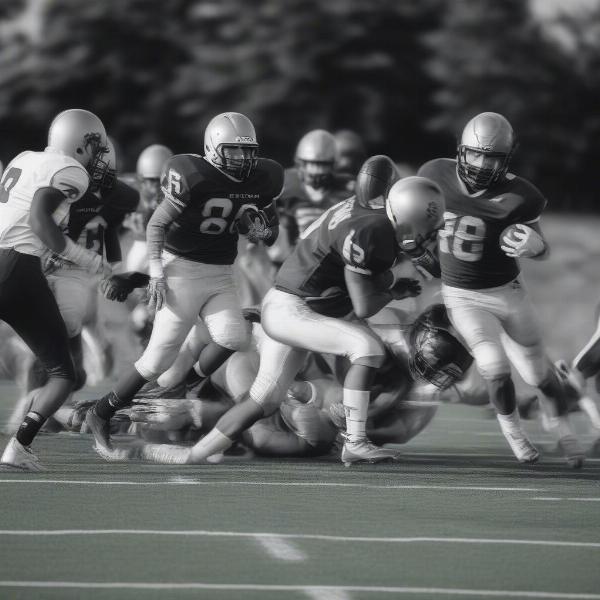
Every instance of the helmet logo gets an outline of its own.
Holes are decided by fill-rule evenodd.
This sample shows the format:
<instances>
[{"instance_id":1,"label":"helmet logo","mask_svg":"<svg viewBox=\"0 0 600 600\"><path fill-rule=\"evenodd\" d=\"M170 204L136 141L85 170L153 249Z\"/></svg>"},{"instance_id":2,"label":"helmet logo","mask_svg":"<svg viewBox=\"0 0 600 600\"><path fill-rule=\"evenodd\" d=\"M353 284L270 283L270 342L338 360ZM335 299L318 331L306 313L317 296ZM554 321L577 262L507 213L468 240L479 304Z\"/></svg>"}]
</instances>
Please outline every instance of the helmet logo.
<instances>
[{"instance_id":1,"label":"helmet logo","mask_svg":"<svg viewBox=\"0 0 600 600\"><path fill-rule=\"evenodd\" d=\"M247 143L255 143L255 139L250 136L237 136L235 139L236 142Z\"/></svg>"},{"instance_id":2,"label":"helmet logo","mask_svg":"<svg viewBox=\"0 0 600 600\"><path fill-rule=\"evenodd\" d=\"M436 203L432 201L430 201L425 211L427 216L430 220L437 219L438 215L439 215L439 211L438 207Z\"/></svg>"}]
</instances>

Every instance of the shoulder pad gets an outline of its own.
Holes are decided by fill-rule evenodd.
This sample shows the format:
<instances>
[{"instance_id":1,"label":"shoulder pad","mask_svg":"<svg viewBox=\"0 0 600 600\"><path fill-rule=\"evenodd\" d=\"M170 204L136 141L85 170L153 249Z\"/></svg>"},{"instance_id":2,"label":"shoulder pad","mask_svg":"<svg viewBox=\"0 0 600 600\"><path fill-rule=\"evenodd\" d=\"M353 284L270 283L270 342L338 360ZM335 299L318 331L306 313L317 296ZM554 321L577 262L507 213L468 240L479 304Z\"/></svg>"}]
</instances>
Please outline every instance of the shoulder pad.
<instances>
[{"instance_id":1,"label":"shoulder pad","mask_svg":"<svg viewBox=\"0 0 600 600\"><path fill-rule=\"evenodd\" d=\"M274 198L279 196L283 190L284 182L284 169L279 163L273 160L259 157L256 169L265 172L269 178L271 194L272 194Z\"/></svg>"}]
</instances>

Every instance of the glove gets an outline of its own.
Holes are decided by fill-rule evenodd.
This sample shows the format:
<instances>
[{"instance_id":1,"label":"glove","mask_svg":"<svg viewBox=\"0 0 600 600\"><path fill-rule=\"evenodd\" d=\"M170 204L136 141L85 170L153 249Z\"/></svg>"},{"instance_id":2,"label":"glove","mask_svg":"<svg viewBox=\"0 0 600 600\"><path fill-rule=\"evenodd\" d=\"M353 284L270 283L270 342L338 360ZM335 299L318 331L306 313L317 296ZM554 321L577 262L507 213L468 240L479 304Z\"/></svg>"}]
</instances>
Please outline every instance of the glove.
<instances>
[{"instance_id":1,"label":"glove","mask_svg":"<svg viewBox=\"0 0 600 600\"><path fill-rule=\"evenodd\" d=\"M250 242L255 243L261 240L265 241L270 239L272 232L268 225L266 217L264 213L258 209L253 207L248 207L240 216L237 223L237 229L240 234L245 235Z\"/></svg>"},{"instance_id":2,"label":"glove","mask_svg":"<svg viewBox=\"0 0 600 600\"><path fill-rule=\"evenodd\" d=\"M422 291L420 282L418 280L410 278L398 278L389 289L389 291L394 299L399 300L405 298L418 296Z\"/></svg>"},{"instance_id":3,"label":"glove","mask_svg":"<svg viewBox=\"0 0 600 600\"><path fill-rule=\"evenodd\" d=\"M41 257L42 272L47 276L53 273L57 270L64 266L65 261L59 254L55 253L48 249Z\"/></svg>"},{"instance_id":4,"label":"glove","mask_svg":"<svg viewBox=\"0 0 600 600\"><path fill-rule=\"evenodd\" d=\"M413 265L417 271L424 279L428 280L441 277L441 268L437 254L425 247L417 246L413 241L408 242L402 242L401 247L402 251L409 257Z\"/></svg>"},{"instance_id":5,"label":"glove","mask_svg":"<svg viewBox=\"0 0 600 600\"><path fill-rule=\"evenodd\" d=\"M166 302L167 288L168 290L166 279L163 277L155 277L150 279L147 290L149 307L155 307L155 311L159 311Z\"/></svg>"},{"instance_id":6,"label":"glove","mask_svg":"<svg viewBox=\"0 0 600 600\"><path fill-rule=\"evenodd\" d=\"M545 251L546 247L544 240L534 229L523 224L516 224L510 228L510 232L507 232L502 236L500 248L507 256L514 258L532 258L540 255Z\"/></svg>"},{"instance_id":7,"label":"glove","mask_svg":"<svg viewBox=\"0 0 600 600\"><path fill-rule=\"evenodd\" d=\"M132 282L122 275L114 275L103 279L100 283L100 291L106 299L119 302L124 302L135 287Z\"/></svg>"}]
</instances>

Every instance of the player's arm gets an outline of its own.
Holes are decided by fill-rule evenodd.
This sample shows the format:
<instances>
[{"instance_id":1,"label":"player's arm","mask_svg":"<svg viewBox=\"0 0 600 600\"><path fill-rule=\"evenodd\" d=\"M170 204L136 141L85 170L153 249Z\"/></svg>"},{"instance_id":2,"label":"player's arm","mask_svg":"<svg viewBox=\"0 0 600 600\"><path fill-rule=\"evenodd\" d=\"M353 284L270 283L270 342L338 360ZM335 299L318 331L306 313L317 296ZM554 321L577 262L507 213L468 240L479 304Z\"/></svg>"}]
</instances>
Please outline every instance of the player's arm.
<instances>
[{"instance_id":1,"label":"player's arm","mask_svg":"<svg viewBox=\"0 0 600 600\"><path fill-rule=\"evenodd\" d=\"M60 255L63 259L81 266L93 273L99 273L103 271L102 257L96 253L88 250L77 244L68 237L64 236L61 230L54 220L53 215L62 202L66 200L65 194L59 189L52 187L36 189L31 206L29 218L29 224L33 232L50 251Z\"/></svg>"}]
</instances>

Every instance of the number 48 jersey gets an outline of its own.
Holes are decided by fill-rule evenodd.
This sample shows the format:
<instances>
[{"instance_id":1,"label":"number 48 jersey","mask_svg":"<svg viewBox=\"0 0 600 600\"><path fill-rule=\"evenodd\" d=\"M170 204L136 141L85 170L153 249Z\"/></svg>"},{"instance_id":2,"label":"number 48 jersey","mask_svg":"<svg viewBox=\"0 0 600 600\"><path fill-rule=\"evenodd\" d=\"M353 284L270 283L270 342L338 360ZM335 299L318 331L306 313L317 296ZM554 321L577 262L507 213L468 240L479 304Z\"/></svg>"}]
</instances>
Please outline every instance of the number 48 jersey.
<instances>
[{"instance_id":1,"label":"number 48 jersey","mask_svg":"<svg viewBox=\"0 0 600 600\"><path fill-rule=\"evenodd\" d=\"M455 160L442 158L430 161L419 169L418 175L432 179L441 187L445 196L446 210L444 214L445 228L439 232L439 250L443 284L464 289L485 289L504 285L515 279L520 271L518 261L507 256L500 248L500 235L507 226L518 223L531 224L539 220L540 215L546 204L546 200L538 189L526 180L509 173L503 182L470 195L457 173Z\"/></svg>"},{"instance_id":2,"label":"number 48 jersey","mask_svg":"<svg viewBox=\"0 0 600 600\"><path fill-rule=\"evenodd\" d=\"M302 297L315 312L334 317L341 317L351 313L352 305L345 281L344 270L348 269L366 275L379 274L391 268L396 261L398 249L394 229L385 212L361 207L354 197L335 205L326 212L305 231L291 255L286 259L276 277L275 288Z\"/></svg>"},{"instance_id":3,"label":"number 48 jersey","mask_svg":"<svg viewBox=\"0 0 600 600\"><path fill-rule=\"evenodd\" d=\"M275 214L275 208L270 206L281 193L283 185L283 169L277 162L261 157L248 178L242 181L232 179L211 164L201 156L193 154L182 154L171 157L166 166L161 182L165 202L170 202L179 213L166 232L165 250L187 259L207 264L224 265L232 264L236 257L238 235L236 227L237 221L242 212L250 205Z\"/></svg>"}]
</instances>

